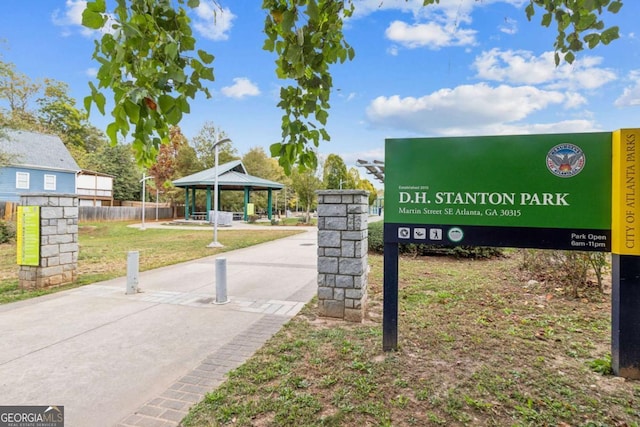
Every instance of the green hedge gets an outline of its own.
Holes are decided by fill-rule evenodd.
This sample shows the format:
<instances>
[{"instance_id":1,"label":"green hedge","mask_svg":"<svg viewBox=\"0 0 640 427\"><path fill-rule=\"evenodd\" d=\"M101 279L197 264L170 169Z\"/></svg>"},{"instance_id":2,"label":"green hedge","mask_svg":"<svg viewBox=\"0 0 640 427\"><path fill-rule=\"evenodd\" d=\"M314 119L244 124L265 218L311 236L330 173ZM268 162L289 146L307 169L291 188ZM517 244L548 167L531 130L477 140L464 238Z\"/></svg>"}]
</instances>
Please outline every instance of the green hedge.
<instances>
[{"instance_id":1,"label":"green hedge","mask_svg":"<svg viewBox=\"0 0 640 427\"><path fill-rule=\"evenodd\" d=\"M399 250L400 254L409 254L417 256L452 256L458 258L490 258L502 256L502 251L498 248L487 247L457 246L453 247L419 244L399 244ZM370 252L383 254L384 250L384 244L383 231L384 225L382 221L370 223L368 229L368 247Z\"/></svg>"}]
</instances>

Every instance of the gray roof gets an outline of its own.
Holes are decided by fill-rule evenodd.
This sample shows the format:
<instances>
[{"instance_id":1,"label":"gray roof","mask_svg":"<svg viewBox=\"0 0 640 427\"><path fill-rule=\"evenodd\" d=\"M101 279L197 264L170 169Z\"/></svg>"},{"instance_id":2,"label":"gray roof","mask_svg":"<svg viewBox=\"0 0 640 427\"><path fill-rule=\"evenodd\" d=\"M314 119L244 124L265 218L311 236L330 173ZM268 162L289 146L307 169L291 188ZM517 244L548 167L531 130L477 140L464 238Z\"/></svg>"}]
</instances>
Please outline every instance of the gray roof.
<instances>
[{"instance_id":1,"label":"gray roof","mask_svg":"<svg viewBox=\"0 0 640 427\"><path fill-rule=\"evenodd\" d=\"M218 184L222 189L239 190L249 187L254 190L279 189L285 188L283 184L257 177L247 174L246 170L241 161L237 160L218 166ZM172 181L176 187L188 187L205 188L215 185L215 167Z\"/></svg>"},{"instance_id":2,"label":"gray roof","mask_svg":"<svg viewBox=\"0 0 640 427\"><path fill-rule=\"evenodd\" d=\"M46 169L77 172L80 168L60 138L54 135L47 135L39 133L21 130L2 129L0 133L0 151L9 155L11 165L36 169Z\"/></svg>"}]
</instances>

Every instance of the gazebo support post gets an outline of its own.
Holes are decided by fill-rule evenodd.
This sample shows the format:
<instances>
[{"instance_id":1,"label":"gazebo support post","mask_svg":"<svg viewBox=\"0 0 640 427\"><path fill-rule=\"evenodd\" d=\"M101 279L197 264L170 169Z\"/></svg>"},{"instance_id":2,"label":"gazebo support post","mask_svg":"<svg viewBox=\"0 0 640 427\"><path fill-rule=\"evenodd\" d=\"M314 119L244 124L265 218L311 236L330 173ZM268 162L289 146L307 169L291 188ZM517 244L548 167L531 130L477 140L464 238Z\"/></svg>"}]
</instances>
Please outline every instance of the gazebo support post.
<instances>
[{"instance_id":1,"label":"gazebo support post","mask_svg":"<svg viewBox=\"0 0 640 427\"><path fill-rule=\"evenodd\" d=\"M267 208L268 210L268 219L271 220L272 218L272 189L270 188L269 187L268 192Z\"/></svg>"},{"instance_id":2,"label":"gazebo support post","mask_svg":"<svg viewBox=\"0 0 640 427\"><path fill-rule=\"evenodd\" d=\"M249 220L248 215L249 194L249 189L248 187L244 187L244 220L247 221Z\"/></svg>"},{"instance_id":3,"label":"gazebo support post","mask_svg":"<svg viewBox=\"0 0 640 427\"><path fill-rule=\"evenodd\" d=\"M192 208L191 210L192 212L196 212L196 187L192 187L192 199L191 203Z\"/></svg>"},{"instance_id":4,"label":"gazebo support post","mask_svg":"<svg viewBox=\"0 0 640 427\"><path fill-rule=\"evenodd\" d=\"M189 187L185 187L185 220L188 220L189 218L190 210L189 191Z\"/></svg>"},{"instance_id":5,"label":"gazebo support post","mask_svg":"<svg viewBox=\"0 0 640 427\"><path fill-rule=\"evenodd\" d=\"M207 185L206 192L206 217L207 221L210 221L209 214L211 210L212 205L211 196L211 187Z\"/></svg>"}]
</instances>

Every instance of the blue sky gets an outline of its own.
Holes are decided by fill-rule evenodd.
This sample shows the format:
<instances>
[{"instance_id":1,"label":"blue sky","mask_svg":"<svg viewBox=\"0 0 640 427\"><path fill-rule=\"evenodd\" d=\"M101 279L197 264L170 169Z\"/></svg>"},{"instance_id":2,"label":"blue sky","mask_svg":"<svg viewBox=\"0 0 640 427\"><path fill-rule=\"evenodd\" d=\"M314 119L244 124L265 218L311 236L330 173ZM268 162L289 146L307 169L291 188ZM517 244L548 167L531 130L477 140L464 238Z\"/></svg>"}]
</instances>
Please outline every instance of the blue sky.
<instances>
[{"instance_id":1,"label":"blue sky","mask_svg":"<svg viewBox=\"0 0 640 427\"><path fill-rule=\"evenodd\" d=\"M640 127L640 29L636 21L640 13L640 2L627 0L619 15L608 15L605 22L619 25L621 38L610 45L581 53L573 65L554 66L552 49L555 31L541 27L539 13L528 23L524 10L528 0L440 0L440 5L421 7L422 1L386 0L356 0L356 13L345 29L346 40L357 50L355 60L334 67L334 89L328 126L332 140L321 145L321 155L338 154L352 167L357 159L384 159L384 138L607 131L628 127ZM258 145L266 149L280 138L280 110L276 107L280 84L274 73L274 56L262 50L264 13L259 0L218 0L222 9L213 20L213 1L203 0L200 9L192 12L199 47L215 55L215 81L209 85L213 98L198 97L180 126L190 139L209 121L226 133L241 154ZM32 79L52 78L68 83L80 107L97 66L91 58L95 34L79 26L83 2L76 0L2 0L0 7L0 56ZM90 121L103 130L110 120L93 110Z\"/></svg>"}]
</instances>

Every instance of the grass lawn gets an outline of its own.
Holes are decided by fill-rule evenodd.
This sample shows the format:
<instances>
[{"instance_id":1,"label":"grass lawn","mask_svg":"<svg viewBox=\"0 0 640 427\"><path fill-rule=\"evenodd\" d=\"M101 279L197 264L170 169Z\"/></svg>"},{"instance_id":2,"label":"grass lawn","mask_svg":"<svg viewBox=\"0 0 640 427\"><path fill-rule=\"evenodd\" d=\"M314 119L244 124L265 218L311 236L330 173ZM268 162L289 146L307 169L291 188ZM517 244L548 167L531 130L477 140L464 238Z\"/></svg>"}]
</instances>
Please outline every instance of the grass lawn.
<instances>
[{"instance_id":1,"label":"grass lawn","mask_svg":"<svg viewBox=\"0 0 640 427\"><path fill-rule=\"evenodd\" d=\"M399 351L386 353L381 350L382 256L370 256L368 320L358 325L316 317L314 303L309 304L246 363L230 373L228 380L196 406L183 422L184 426L495 426L638 426L640 422L640 382L610 376L610 304L608 295L589 293L578 299L565 297L563 290L550 284L531 283L519 270L519 254L514 252L506 258L483 261L456 260L445 258L401 258L400 269Z\"/></svg>"},{"instance_id":2,"label":"grass lawn","mask_svg":"<svg viewBox=\"0 0 640 427\"><path fill-rule=\"evenodd\" d=\"M196 228L183 230L148 228L144 231L129 227L130 222L101 222L97 223L81 223L79 227L79 238L78 281L73 285L52 290L24 291L18 288L18 267L16 263L16 244L0 244L0 304L24 299L68 288L126 275L127 252L133 250L139 251L140 271L146 270L208 256L257 244L295 234L299 231L277 230L218 230L218 240L225 246L221 248L206 248L213 238L212 232Z\"/></svg>"}]
</instances>

